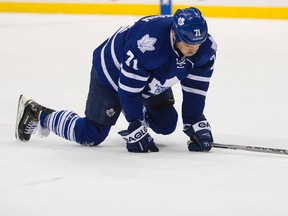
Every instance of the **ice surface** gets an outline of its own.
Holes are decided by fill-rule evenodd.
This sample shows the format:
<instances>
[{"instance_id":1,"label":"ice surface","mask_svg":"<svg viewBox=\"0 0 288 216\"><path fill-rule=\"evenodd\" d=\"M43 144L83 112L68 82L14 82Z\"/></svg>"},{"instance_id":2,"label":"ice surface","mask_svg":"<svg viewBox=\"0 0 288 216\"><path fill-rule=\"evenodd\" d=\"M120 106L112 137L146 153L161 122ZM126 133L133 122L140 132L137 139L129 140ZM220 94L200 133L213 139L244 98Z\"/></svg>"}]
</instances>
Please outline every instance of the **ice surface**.
<instances>
[{"instance_id":1,"label":"ice surface","mask_svg":"<svg viewBox=\"0 0 288 216\"><path fill-rule=\"evenodd\" d=\"M140 154L133 154L126 152L124 142L117 133L120 129L126 128L127 124L122 115L103 145L94 148L84 147L52 135L45 139L38 138L26 143L17 142L14 137L14 131L18 96L22 93L26 96L55 109L69 109L83 115L88 88L89 76L93 50L122 25L130 24L139 17L131 16L105 16L17 14L1 13L0 18L0 99L1 103L0 128L0 216L74 216L78 215L129 216L173 216L229 216L256 216L287 216L288 204L288 156L219 149L214 149L208 153L196 153L188 152L186 144L187 138L182 132L181 119L174 134L167 136L152 135L160 147L160 153ZM287 55L288 22L282 20L208 19L210 32L218 44L218 53L215 71L207 98L206 115L212 126L215 141L244 145L253 145L288 149L287 120L288 98L288 76ZM176 99L176 107L180 111L181 99L180 86L174 88Z\"/></svg>"}]
</instances>

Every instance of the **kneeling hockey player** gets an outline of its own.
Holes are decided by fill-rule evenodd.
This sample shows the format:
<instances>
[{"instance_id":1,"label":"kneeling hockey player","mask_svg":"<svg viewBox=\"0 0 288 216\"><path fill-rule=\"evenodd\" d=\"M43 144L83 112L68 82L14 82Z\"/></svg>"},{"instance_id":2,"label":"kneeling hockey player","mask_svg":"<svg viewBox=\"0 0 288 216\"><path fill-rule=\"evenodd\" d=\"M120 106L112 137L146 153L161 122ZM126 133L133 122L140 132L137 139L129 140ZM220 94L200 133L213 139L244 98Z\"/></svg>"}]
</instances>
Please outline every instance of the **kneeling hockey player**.
<instances>
[{"instance_id":1,"label":"kneeling hockey player","mask_svg":"<svg viewBox=\"0 0 288 216\"><path fill-rule=\"evenodd\" d=\"M119 132L126 142L126 147L129 152L156 152L160 150L148 132L149 128L156 133L165 135L170 134L175 130L178 118L178 114L174 107L174 97L171 87L181 81L183 95L182 108L182 118L184 126L184 133L189 136L188 147L189 151L207 151L211 149L213 140L210 126L203 113L206 96L216 56L216 45L212 37L208 32L207 24L200 11L196 8L187 8L182 10L177 10L173 16L165 15L144 17L130 26L121 27L117 32L101 44L94 52L89 91L85 112L85 117L79 117L75 112L63 110L57 111L45 107L32 100L26 100L21 94L19 101L15 134L17 139L23 141L28 141L37 128L42 133L51 131L60 136L83 145L96 146L103 142L108 135L111 127L115 124L122 110L129 124L128 128Z\"/></svg>"}]
</instances>

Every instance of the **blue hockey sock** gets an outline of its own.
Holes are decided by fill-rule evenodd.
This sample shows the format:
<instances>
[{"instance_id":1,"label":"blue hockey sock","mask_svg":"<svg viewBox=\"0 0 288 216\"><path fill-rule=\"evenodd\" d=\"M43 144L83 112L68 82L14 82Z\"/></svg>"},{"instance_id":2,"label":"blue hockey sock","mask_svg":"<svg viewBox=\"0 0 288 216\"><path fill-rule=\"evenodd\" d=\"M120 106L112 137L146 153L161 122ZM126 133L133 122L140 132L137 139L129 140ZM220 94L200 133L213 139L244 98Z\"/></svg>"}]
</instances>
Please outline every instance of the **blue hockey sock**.
<instances>
[{"instance_id":1,"label":"blue hockey sock","mask_svg":"<svg viewBox=\"0 0 288 216\"><path fill-rule=\"evenodd\" d=\"M53 132L57 135L66 139L72 141L85 145L94 146L99 144L107 137L111 127L102 126L98 126L86 117L84 118L79 117L77 114L71 111L62 110L62 111L54 112L48 115L41 114L40 118L40 122L41 126L48 129Z\"/></svg>"},{"instance_id":2,"label":"blue hockey sock","mask_svg":"<svg viewBox=\"0 0 288 216\"><path fill-rule=\"evenodd\" d=\"M45 114L40 116L40 122L43 127L48 129L61 137L62 137L68 140L75 141L76 141L74 129L76 122L76 120L80 118L79 117L76 113L69 111L64 110L60 111L54 112L46 116L45 115Z\"/></svg>"}]
</instances>

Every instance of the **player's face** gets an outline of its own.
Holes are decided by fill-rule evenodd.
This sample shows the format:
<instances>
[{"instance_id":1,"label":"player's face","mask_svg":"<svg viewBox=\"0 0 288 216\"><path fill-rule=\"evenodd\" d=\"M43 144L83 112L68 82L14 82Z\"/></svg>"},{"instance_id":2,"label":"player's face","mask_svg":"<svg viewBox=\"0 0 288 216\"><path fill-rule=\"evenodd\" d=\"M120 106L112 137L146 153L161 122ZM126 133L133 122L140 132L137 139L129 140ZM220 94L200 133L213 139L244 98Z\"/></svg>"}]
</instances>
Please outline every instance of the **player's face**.
<instances>
[{"instance_id":1,"label":"player's face","mask_svg":"<svg viewBox=\"0 0 288 216\"><path fill-rule=\"evenodd\" d=\"M178 50L183 54L183 56L187 57L192 56L197 52L200 46L201 45L190 45L183 42L176 42L175 45Z\"/></svg>"}]
</instances>

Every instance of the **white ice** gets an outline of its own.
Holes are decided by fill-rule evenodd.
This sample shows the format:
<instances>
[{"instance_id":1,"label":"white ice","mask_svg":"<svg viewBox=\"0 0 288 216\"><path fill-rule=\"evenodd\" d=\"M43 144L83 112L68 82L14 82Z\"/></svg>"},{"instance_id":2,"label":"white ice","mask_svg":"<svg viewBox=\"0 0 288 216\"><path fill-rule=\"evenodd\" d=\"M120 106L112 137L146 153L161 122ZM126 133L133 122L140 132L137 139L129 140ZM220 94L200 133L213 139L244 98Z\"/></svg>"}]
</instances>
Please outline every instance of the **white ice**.
<instances>
[{"instance_id":1,"label":"white ice","mask_svg":"<svg viewBox=\"0 0 288 216\"><path fill-rule=\"evenodd\" d=\"M20 93L52 108L73 110L83 117L88 88L91 63L93 50L122 25L130 24L140 17L129 16L65 15L16 14L2 13L0 17L0 110L0 216L88 216L92 215L111 216L232 216L272 216L288 216L288 156L235 150L215 149L208 153L198 153L188 152L186 143L187 138L182 131L181 118L175 133L168 136L152 135L160 147L160 153L134 154L126 152L124 141L116 132L128 126L122 115L104 143L97 147L89 148L62 139L53 134L47 138L36 138L26 143L15 141L14 134L17 101ZM218 44L218 54L213 77L207 98L205 113L212 126L215 142L288 149L287 123L288 119L288 62L288 20L214 19L208 19L210 32ZM181 109L181 87L175 86L176 108Z\"/></svg>"}]
</instances>

